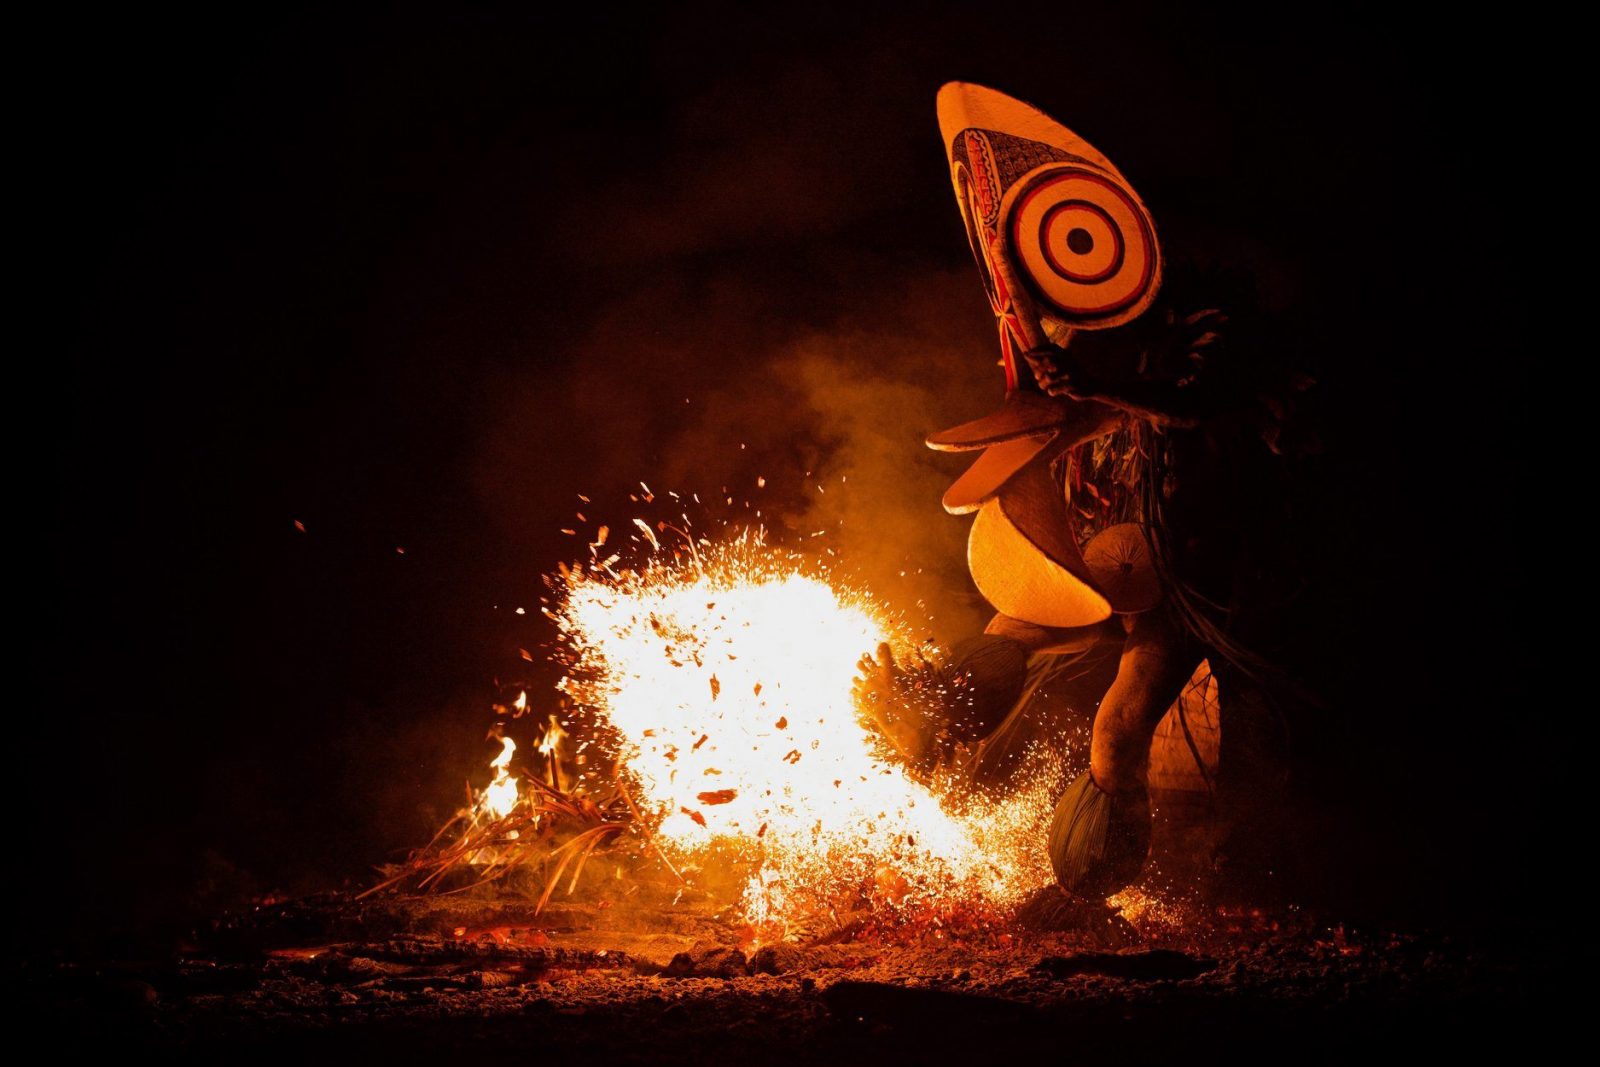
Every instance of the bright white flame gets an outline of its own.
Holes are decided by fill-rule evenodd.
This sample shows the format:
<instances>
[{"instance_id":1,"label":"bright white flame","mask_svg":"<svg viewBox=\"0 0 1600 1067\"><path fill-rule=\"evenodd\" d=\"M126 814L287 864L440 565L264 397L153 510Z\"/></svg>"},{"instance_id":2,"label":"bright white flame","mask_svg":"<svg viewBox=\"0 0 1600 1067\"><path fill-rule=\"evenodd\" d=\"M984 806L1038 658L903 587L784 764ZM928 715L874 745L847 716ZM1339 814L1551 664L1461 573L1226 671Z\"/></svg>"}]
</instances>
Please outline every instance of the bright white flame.
<instances>
[{"instance_id":1,"label":"bright white flame","mask_svg":"<svg viewBox=\"0 0 1600 1067\"><path fill-rule=\"evenodd\" d=\"M553 713L548 718L548 724L543 737L537 746L537 751L548 756L559 752L561 743L568 735Z\"/></svg>"},{"instance_id":2,"label":"bright white flame","mask_svg":"<svg viewBox=\"0 0 1600 1067\"><path fill-rule=\"evenodd\" d=\"M961 819L945 811L930 790L878 756L880 750L858 717L852 691L860 656L899 638L865 600L840 593L791 562L745 548L678 566L659 564L614 578L574 576L558 618L577 659L566 686L581 701L598 707L626 740L625 762L638 780L641 804L661 816L660 839L681 852L697 851L715 840L737 840L756 850L760 865L746 890L745 911L753 921L781 917L795 892L879 881L899 886L902 873L920 890L1000 900L1018 893L1016 856L991 857L986 849L998 831L991 811L983 821Z\"/></svg>"},{"instance_id":3,"label":"bright white flame","mask_svg":"<svg viewBox=\"0 0 1600 1067\"><path fill-rule=\"evenodd\" d=\"M518 780L509 773L509 765L516 749L515 743L509 736L502 739L502 750L490 764L495 773L494 779L485 789L481 798L481 807L496 818L503 818L513 812L518 800Z\"/></svg>"}]
</instances>

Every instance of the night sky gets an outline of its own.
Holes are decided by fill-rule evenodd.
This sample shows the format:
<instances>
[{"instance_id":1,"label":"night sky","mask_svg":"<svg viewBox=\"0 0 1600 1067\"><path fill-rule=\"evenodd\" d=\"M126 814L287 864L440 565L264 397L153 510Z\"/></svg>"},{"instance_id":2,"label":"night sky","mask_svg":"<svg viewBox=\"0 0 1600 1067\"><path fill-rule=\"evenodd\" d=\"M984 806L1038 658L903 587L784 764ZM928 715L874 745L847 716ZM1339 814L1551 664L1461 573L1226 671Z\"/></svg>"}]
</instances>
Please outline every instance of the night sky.
<instances>
[{"instance_id":1,"label":"night sky","mask_svg":"<svg viewBox=\"0 0 1600 1067\"><path fill-rule=\"evenodd\" d=\"M1429 33L1344 5L1294 26L1172 8L1109 16L1104 5L1066 2L1032 7L809 5L781 17L706 6L557 25L525 5L310 16L272 7L100 16L46 35L37 224L49 323L27 358L44 366L44 389L15 396L38 433L25 452L30 548L20 565L41 606L21 614L32 698L13 708L26 822L84 930L144 928L275 891L333 886L429 836L485 764L496 683L550 684L518 651L549 639L536 618L541 575L582 547L563 534L585 493L605 521L626 521L635 484L746 499L765 475L764 517L782 538L830 527L841 557L898 606L928 605L945 639L982 621L961 566L965 523L941 514L937 495L959 466L920 448L922 433L981 413L1000 398L992 324L953 203L933 111L942 81L978 80L1033 102L1095 142L1137 186L1171 247L1252 278L1318 382L1313 405L1327 448L1309 474L1302 671L1327 698L1324 721L1308 730L1308 778L1327 800L1328 865L1368 900L1403 868L1396 906L1450 905L1483 916L1520 888L1533 799L1501 796L1526 732L1515 727L1523 555L1504 499L1525 414L1519 358L1487 385L1468 369L1513 352L1529 304L1495 263L1515 259L1511 228L1481 226L1482 125L1509 129L1520 104ZM823 499L813 486L849 474L855 488Z\"/></svg>"}]
</instances>

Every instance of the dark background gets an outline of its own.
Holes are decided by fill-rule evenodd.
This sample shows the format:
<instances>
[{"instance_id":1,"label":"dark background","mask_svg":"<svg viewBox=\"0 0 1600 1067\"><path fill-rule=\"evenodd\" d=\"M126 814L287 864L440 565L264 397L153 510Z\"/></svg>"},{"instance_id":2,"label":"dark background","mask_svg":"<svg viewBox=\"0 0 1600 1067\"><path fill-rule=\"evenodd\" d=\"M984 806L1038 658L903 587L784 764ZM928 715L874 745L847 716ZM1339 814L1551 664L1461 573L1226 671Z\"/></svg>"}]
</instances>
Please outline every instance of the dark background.
<instances>
[{"instance_id":1,"label":"dark background","mask_svg":"<svg viewBox=\"0 0 1600 1067\"><path fill-rule=\"evenodd\" d=\"M1251 274L1314 372L1327 452L1311 470L1303 674L1329 698L1325 718L1305 735L1319 887L1349 908L1500 922L1528 883L1524 856L1542 832L1510 670L1520 652L1523 567L1513 447L1524 438L1518 230L1484 208L1482 161L1525 114L1507 71L1525 58L1516 26L1502 28L1488 79L1479 53L1360 7L1270 17L1155 7L1116 14L1067 0L1046 5L813 5L776 17L709 5L565 22L518 7L301 14L276 6L100 16L42 33L36 211L48 330L26 359L43 369L42 388L12 393L37 433L21 460L42 504L28 511L23 581L42 605L18 615L30 698L12 708L24 851L40 860L69 921L36 932L48 942L109 930L151 930L259 893L329 886L427 837L483 768L496 683L549 684L517 651L540 648L539 577L580 547L562 533L586 493L603 521L626 524L634 483L747 498L765 474L764 519L784 538L827 527L841 556L894 603L931 610L941 637L980 617L961 570L964 525L936 508L949 467L918 447L925 430L980 413L1000 395L991 324L950 194L932 103L943 80L979 80L1034 102L1095 142L1137 184L1167 239Z\"/></svg>"}]
</instances>

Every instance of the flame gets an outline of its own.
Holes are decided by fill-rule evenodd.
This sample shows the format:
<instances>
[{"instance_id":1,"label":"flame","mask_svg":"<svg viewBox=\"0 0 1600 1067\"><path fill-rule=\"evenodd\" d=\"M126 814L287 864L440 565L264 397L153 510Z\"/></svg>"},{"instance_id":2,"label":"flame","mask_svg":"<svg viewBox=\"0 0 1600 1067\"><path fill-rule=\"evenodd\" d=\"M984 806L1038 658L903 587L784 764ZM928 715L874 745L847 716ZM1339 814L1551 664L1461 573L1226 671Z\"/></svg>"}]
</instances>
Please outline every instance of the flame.
<instances>
[{"instance_id":1,"label":"flame","mask_svg":"<svg viewBox=\"0 0 1600 1067\"><path fill-rule=\"evenodd\" d=\"M610 566L568 571L566 597L554 615L572 659L562 686L576 701L596 708L623 737L623 762L635 781L641 808L658 817L657 840L664 848L691 858L716 844L730 845L755 863L741 905L752 923L781 921L802 902L878 884L894 887L880 896L891 906L931 897L1009 902L1041 882L1042 855L1026 858L1016 849L1034 797L964 816L947 809L935 793L887 760L854 706L853 689L859 659L885 641L903 650L910 642L865 595L836 587L801 561L748 538L732 545L703 547L670 562L658 556L638 571L614 571Z\"/></svg>"},{"instance_id":2,"label":"flame","mask_svg":"<svg viewBox=\"0 0 1600 1067\"><path fill-rule=\"evenodd\" d=\"M502 737L502 751L489 764L496 775L480 796L480 808L496 818L504 818L514 810L519 799L518 780L508 770L516 749L516 743L509 737Z\"/></svg>"},{"instance_id":3,"label":"flame","mask_svg":"<svg viewBox=\"0 0 1600 1067\"><path fill-rule=\"evenodd\" d=\"M547 756L555 755L559 753L561 742L568 736L553 713L548 718L548 724L543 737L537 747L537 751Z\"/></svg>"},{"instance_id":4,"label":"flame","mask_svg":"<svg viewBox=\"0 0 1600 1067\"><path fill-rule=\"evenodd\" d=\"M560 765L561 742L568 736L555 715L550 714L544 735L537 746L537 751L546 757L546 781L555 790L563 790L567 787Z\"/></svg>"}]
</instances>

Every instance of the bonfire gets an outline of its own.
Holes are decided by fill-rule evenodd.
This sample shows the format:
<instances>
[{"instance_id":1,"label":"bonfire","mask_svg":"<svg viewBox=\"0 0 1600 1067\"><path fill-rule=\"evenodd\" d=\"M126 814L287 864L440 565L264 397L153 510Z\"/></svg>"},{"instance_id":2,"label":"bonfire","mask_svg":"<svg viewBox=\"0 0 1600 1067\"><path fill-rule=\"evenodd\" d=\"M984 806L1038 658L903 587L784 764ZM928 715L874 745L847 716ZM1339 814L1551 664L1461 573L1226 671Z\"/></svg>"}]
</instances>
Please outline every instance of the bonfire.
<instances>
[{"instance_id":1,"label":"bonfire","mask_svg":"<svg viewBox=\"0 0 1600 1067\"><path fill-rule=\"evenodd\" d=\"M998 798L971 793L954 782L920 778L896 761L852 695L861 657L887 643L901 660L928 663L934 654L882 605L813 560L768 544L760 530L745 530L719 543L639 521L638 562L626 566L601 527L586 561L552 575L546 612L560 636L553 656L565 672L553 697L575 721L549 714L532 762L523 765L509 736L490 766L491 778L433 841L387 873L377 889L457 891L519 871L535 872L541 908L558 890L573 892L590 858L602 850L639 872L654 864L685 888L731 887L730 912L770 941L814 928L816 917L867 907L884 922L962 912L1000 915L1050 879L1040 829L1050 812L1049 774L1038 775L1041 787ZM926 672L928 712L950 698ZM527 712L529 697L521 692L513 712ZM674 535L682 547L664 547L662 537Z\"/></svg>"}]
</instances>

